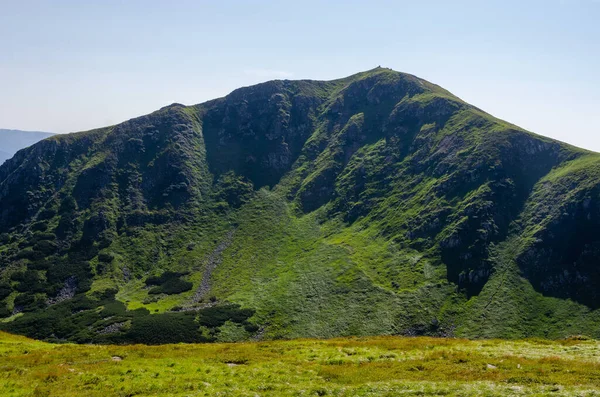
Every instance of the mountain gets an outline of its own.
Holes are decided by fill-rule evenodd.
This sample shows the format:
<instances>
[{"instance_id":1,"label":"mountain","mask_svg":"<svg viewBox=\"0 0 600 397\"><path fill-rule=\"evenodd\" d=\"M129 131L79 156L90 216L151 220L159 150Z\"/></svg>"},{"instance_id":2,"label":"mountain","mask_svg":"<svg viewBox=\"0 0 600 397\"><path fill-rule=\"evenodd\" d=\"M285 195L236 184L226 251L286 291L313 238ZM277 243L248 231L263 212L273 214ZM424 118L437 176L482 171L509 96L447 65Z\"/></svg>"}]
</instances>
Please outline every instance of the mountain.
<instances>
[{"instance_id":1,"label":"mountain","mask_svg":"<svg viewBox=\"0 0 600 397\"><path fill-rule=\"evenodd\" d=\"M24 131L16 130L0 129L0 165L6 160L10 158L19 150L29 146L41 140L54 135L53 133L34 131Z\"/></svg>"},{"instance_id":2,"label":"mountain","mask_svg":"<svg viewBox=\"0 0 600 397\"><path fill-rule=\"evenodd\" d=\"M175 104L118 125L74 134L53 136L21 151L0 167L0 313L4 330L50 341L151 343L386 334L479 337L561 337L578 334L600 337L600 155L534 134L493 117L433 84L411 75L379 68L334 81L273 81L236 90L226 97L193 106Z\"/></svg>"},{"instance_id":3,"label":"mountain","mask_svg":"<svg viewBox=\"0 0 600 397\"><path fill-rule=\"evenodd\" d=\"M0 151L0 164L1 164L5 161L11 157L12 157L13 154L4 151Z\"/></svg>"}]
</instances>

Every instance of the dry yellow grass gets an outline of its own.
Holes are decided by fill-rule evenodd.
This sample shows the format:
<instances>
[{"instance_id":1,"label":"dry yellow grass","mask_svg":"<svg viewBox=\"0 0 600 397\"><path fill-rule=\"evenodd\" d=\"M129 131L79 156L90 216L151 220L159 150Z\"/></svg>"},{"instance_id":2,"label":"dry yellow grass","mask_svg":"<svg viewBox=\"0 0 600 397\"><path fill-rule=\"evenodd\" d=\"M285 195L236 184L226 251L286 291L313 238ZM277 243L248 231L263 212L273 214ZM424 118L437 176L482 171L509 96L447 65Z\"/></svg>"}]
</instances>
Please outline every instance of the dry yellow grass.
<instances>
[{"instance_id":1,"label":"dry yellow grass","mask_svg":"<svg viewBox=\"0 0 600 397\"><path fill-rule=\"evenodd\" d=\"M0 395L5 396L302 396L353 396L448 395L464 396L539 395L600 396L600 342L585 340L549 341L515 341L385 337L279 341L251 343L147 346L56 345L31 340L23 337L0 333Z\"/></svg>"}]
</instances>

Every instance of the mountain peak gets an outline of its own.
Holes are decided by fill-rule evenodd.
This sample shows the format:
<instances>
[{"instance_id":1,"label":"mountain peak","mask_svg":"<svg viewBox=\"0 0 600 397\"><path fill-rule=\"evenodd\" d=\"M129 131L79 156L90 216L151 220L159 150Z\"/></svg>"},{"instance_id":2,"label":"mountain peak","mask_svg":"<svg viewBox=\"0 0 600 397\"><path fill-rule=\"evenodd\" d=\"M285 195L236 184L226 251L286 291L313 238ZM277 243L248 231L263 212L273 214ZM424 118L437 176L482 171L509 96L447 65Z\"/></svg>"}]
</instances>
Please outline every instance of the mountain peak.
<instances>
[{"instance_id":1,"label":"mountain peak","mask_svg":"<svg viewBox=\"0 0 600 397\"><path fill-rule=\"evenodd\" d=\"M320 337L395 333L481 337L600 335L600 273L597 268L600 252L600 156L525 131L483 112L440 87L412 75L379 67L336 80L276 80L235 90L227 96L193 106L173 104L153 113L111 127L56 137L29 147L0 167L0 279L0 317L10 317L0 328L44 339L84 342L169 342L261 338Z\"/></svg>"}]
</instances>

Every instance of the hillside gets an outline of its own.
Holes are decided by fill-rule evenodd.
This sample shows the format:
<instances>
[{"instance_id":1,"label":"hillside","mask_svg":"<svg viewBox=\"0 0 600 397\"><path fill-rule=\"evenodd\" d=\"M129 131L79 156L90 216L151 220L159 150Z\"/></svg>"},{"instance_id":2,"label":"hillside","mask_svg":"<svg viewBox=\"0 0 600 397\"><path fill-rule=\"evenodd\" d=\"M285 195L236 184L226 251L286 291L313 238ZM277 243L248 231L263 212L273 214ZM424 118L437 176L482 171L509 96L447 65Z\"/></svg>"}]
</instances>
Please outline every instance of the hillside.
<instances>
[{"instance_id":1,"label":"hillside","mask_svg":"<svg viewBox=\"0 0 600 397\"><path fill-rule=\"evenodd\" d=\"M0 167L0 312L2 329L50 341L163 343L383 334L515 338L533 336L555 338L581 333L600 338L600 234L600 156L520 129L469 105L442 88L414 76L379 68L334 81L273 81L236 90L226 97L193 106L173 105L115 126L50 138L21 151Z\"/></svg>"},{"instance_id":2,"label":"hillside","mask_svg":"<svg viewBox=\"0 0 600 397\"><path fill-rule=\"evenodd\" d=\"M55 134L44 132L0 129L0 165L6 160L10 158L19 150L29 146L41 140L42 140Z\"/></svg>"}]
</instances>

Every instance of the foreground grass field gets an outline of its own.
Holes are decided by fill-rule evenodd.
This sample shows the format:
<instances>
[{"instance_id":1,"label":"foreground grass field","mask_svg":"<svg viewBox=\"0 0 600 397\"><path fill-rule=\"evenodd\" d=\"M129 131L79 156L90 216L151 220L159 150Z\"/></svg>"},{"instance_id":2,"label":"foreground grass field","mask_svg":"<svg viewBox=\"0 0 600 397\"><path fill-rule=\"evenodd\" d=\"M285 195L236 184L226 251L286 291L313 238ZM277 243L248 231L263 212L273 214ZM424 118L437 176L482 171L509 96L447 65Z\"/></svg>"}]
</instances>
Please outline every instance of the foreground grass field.
<instances>
[{"instance_id":1,"label":"foreground grass field","mask_svg":"<svg viewBox=\"0 0 600 397\"><path fill-rule=\"evenodd\" d=\"M0 333L0 396L245 396L354 396L441 395L448 396L545 395L600 396L600 342L584 340L548 341L507 341L495 340L475 341L450 339L383 337L319 340L301 340L226 344L142 346L56 345L35 341L22 337Z\"/></svg>"}]
</instances>

